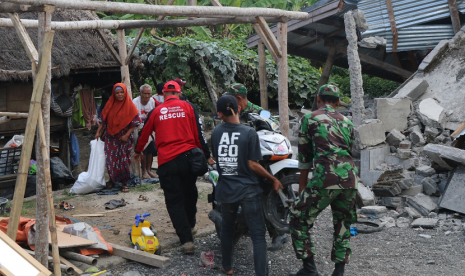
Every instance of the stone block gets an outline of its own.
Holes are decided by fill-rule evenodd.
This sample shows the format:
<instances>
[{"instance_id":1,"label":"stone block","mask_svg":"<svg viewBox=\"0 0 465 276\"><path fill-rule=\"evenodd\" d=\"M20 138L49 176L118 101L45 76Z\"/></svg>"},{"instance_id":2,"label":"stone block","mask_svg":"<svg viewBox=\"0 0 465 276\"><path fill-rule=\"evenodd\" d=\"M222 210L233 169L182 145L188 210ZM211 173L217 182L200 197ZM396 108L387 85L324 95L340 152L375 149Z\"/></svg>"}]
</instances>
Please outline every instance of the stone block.
<instances>
[{"instance_id":1,"label":"stone block","mask_svg":"<svg viewBox=\"0 0 465 276\"><path fill-rule=\"evenodd\" d=\"M387 215L387 208L384 206L366 206L361 208L361 212L366 215L374 215L378 217L381 217Z\"/></svg>"},{"instance_id":2,"label":"stone block","mask_svg":"<svg viewBox=\"0 0 465 276\"><path fill-rule=\"evenodd\" d=\"M385 159L385 163L390 166L402 166L404 161L400 159L394 155L387 155ZM397 148L396 151L394 152L397 152Z\"/></svg>"},{"instance_id":3,"label":"stone block","mask_svg":"<svg viewBox=\"0 0 465 276\"><path fill-rule=\"evenodd\" d=\"M360 144L360 148L363 149L367 147L375 146L385 142L385 135L383 123L379 120L375 120L378 122L372 122L363 124L356 128L355 135L356 139Z\"/></svg>"},{"instance_id":4,"label":"stone block","mask_svg":"<svg viewBox=\"0 0 465 276\"><path fill-rule=\"evenodd\" d=\"M384 124L385 132L389 132L395 129L402 131L407 127L408 121L408 117L411 111L411 100L407 98L400 99L386 98L375 98L376 106L376 112L377 118L381 120Z\"/></svg>"},{"instance_id":5,"label":"stone block","mask_svg":"<svg viewBox=\"0 0 465 276\"><path fill-rule=\"evenodd\" d=\"M419 176L429 177L435 174L436 174L436 172L432 167L424 165L423 165L416 168L416 174L421 175Z\"/></svg>"},{"instance_id":6,"label":"stone block","mask_svg":"<svg viewBox=\"0 0 465 276\"><path fill-rule=\"evenodd\" d=\"M423 216L426 216L431 212L437 208L437 204L433 202L431 198L429 196L422 194L424 193L420 193L414 196L408 197L407 197L406 201L406 205L415 209Z\"/></svg>"},{"instance_id":7,"label":"stone block","mask_svg":"<svg viewBox=\"0 0 465 276\"><path fill-rule=\"evenodd\" d=\"M413 145L418 146L423 146L426 142L423 135L420 131L416 131L411 132L409 136L410 139L413 144Z\"/></svg>"},{"instance_id":8,"label":"stone block","mask_svg":"<svg viewBox=\"0 0 465 276\"><path fill-rule=\"evenodd\" d=\"M386 140L389 145L398 147L401 142L406 138L399 130L395 129L394 129L386 136Z\"/></svg>"},{"instance_id":9,"label":"stone block","mask_svg":"<svg viewBox=\"0 0 465 276\"><path fill-rule=\"evenodd\" d=\"M402 190L404 190L408 189L413 186L414 182L413 177L412 179L409 175L403 174L402 174L404 178L398 182L399 186Z\"/></svg>"},{"instance_id":10,"label":"stone block","mask_svg":"<svg viewBox=\"0 0 465 276\"><path fill-rule=\"evenodd\" d=\"M439 105L439 103L435 99L429 98L421 101L418 107L417 114L422 124L428 127L438 128L443 129L445 125L446 119L446 115L443 107Z\"/></svg>"},{"instance_id":11,"label":"stone block","mask_svg":"<svg viewBox=\"0 0 465 276\"><path fill-rule=\"evenodd\" d=\"M437 184L436 183L432 178L428 177L425 177L421 183L421 184L423 187L423 192L428 195L432 195L436 193L438 190Z\"/></svg>"},{"instance_id":12,"label":"stone block","mask_svg":"<svg viewBox=\"0 0 465 276\"><path fill-rule=\"evenodd\" d=\"M447 184L445 188L445 192L439 205L441 208L445 208L460 213L465 214L465 206L464 202L465 196L465 167L458 167L452 172Z\"/></svg>"},{"instance_id":13,"label":"stone block","mask_svg":"<svg viewBox=\"0 0 465 276\"><path fill-rule=\"evenodd\" d=\"M461 123L459 122L446 122L445 127L445 129L454 131L460 127Z\"/></svg>"},{"instance_id":14,"label":"stone block","mask_svg":"<svg viewBox=\"0 0 465 276\"><path fill-rule=\"evenodd\" d=\"M411 150L409 149L398 149L397 152L396 156L400 159L401 159L405 160L410 158L411 156Z\"/></svg>"},{"instance_id":15,"label":"stone block","mask_svg":"<svg viewBox=\"0 0 465 276\"><path fill-rule=\"evenodd\" d=\"M426 139L427 142L430 143L434 141L436 137L440 134L440 131L436 128L432 128L434 127L427 126L425 129L424 135Z\"/></svg>"},{"instance_id":16,"label":"stone block","mask_svg":"<svg viewBox=\"0 0 465 276\"><path fill-rule=\"evenodd\" d=\"M407 189L402 191L400 195L413 196L414 196L422 192L423 190L423 186L421 185L414 185Z\"/></svg>"},{"instance_id":17,"label":"stone block","mask_svg":"<svg viewBox=\"0 0 465 276\"><path fill-rule=\"evenodd\" d=\"M419 78L414 78L403 86L398 92L398 94L393 98L401 98L408 97L413 101L417 100L421 95L423 95L428 88L429 86L427 81L423 79Z\"/></svg>"},{"instance_id":18,"label":"stone block","mask_svg":"<svg viewBox=\"0 0 465 276\"><path fill-rule=\"evenodd\" d=\"M411 158L409 159L404 161L402 165L405 171L406 170L415 170L420 164L420 160L417 158Z\"/></svg>"},{"instance_id":19,"label":"stone block","mask_svg":"<svg viewBox=\"0 0 465 276\"><path fill-rule=\"evenodd\" d=\"M452 168L451 164L457 163L465 166L465 150L460 149L448 146L433 144L429 144L424 147L424 151L428 157L440 166L445 169L451 170Z\"/></svg>"},{"instance_id":20,"label":"stone block","mask_svg":"<svg viewBox=\"0 0 465 276\"><path fill-rule=\"evenodd\" d=\"M379 204L384 206L396 208L405 206L405 198L396 196L398 197L381 197L378 203Z\"/></svg>"},{"instance_id":21,"label":"stone block","mask_svg":"<svg viewBox=\"0 0 465 276\"><path fill-rule=\"evenodd\" d=\"M365 206L370 206L375 205L375 197L372 191L364 185L362 183L358 183L357 196L357 202L360 207Z\"/></svg>"},{"instance_id":22,"label":"stone block","mask_svg":"<svg viewBox=\"0 0 465 276\"><path fill-rule=\"evenodd\" d=\"M402 149L411 149L412 145L412 142L407 140L405 140L399 143L399 148Z\"/></svg>"},{"instance_id":23,"label":"stone block","mask_svg":"<svg viewBox=\"0 0 465 276\"><path fill-rule=\"evenodd\" d=\"M408 214L409 217L413 219L416 219L421 217L421 215L416 209L409 207L405 207L404 209Z\"/></svg>"},{"instance_id":24,"label":"stone block","mask_svg":"<svg viewBox=\"0 0 465 276\"><path fill-rule=\"evenodd\" d=\"M384 217L380 219L381 223L382 226L383 224L385 228L391 228L396 226L395 219L391 217L387 216L388 217Z\"/></svg>"},{"instance_id":25,"label":"stone block","mask_svg":"<svg viewBox=\"0 0 465 276\"><path fill-rule=\"evenodd\" d=\"M411 218L400 217L402 218L398 218L396 222L396 226L400 228L406 228L410 227L411 220L409 219Z\"/></svg>"},{"instance_id":26,"label":"stone block","mask_svg":"<svg viewBox=\"0 0 465 276\"><path fill-rule=\"evenodd\" d=\"M377 181L379 177L383 172L381 171L376 171L376 168L385 162L385 158L389 155L390 151L390 147L386 145L379 147L369 148L361 150L361 160L360 177L362 181L365 186L372 186Z\"/></svg>"},{"instance_id":27,"label":"stone block","mask_svg":"<svg viewBox=\"0 0 465 276\"><path fill-rule=\"evenodd\" d=\"M432 229L437 225L438 221L438 219L432 218L417 218L419 219L415 219L411 224L412 229L413 228L417 228L420 227L426 229Z\"/></svg>"},{"instance_id":28,"label":"stone block","mask_svg":"<svg viewBox=\"0 0 465 276\"><path fill-rule=\"evenodd\" d=\"M402 189L399 186L397 182L390 182L388 183L375 183L372 188L375 195L379 197L392 197L397 195L401 193Z\"/></svg>"}]
</instances>

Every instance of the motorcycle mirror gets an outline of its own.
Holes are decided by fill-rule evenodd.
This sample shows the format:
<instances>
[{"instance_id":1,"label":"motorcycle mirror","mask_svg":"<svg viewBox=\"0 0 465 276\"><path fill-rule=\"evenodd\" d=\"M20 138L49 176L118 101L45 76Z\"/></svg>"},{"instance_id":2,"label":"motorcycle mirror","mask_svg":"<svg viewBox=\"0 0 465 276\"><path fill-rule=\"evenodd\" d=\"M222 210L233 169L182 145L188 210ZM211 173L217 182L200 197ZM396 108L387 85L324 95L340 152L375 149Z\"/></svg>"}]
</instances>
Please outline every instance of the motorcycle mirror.
<instances>
[{"instance_id":1,"label":"motorcycle mirror","mask_svg":"<svg viewBox=\"0 0 465 276\"><path fill-rule=\"evenodd\" d=\"M260 116L266 119L269 119L271 117L271 113L270 112L266 110L262 110L260 113Z\"/></svg>"}]
</instances>

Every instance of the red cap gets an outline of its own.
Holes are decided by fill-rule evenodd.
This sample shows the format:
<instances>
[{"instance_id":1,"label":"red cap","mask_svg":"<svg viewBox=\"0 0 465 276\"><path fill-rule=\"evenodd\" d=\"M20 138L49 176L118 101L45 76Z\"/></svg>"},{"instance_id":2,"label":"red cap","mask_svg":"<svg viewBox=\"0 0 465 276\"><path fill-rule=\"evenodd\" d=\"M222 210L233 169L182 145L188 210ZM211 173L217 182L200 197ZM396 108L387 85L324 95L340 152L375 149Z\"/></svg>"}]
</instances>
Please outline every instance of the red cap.
<instances>
[{"instance_id":1,"label":"red cap","mask_svg":"<svg viewBox=\"0 0 465 276\"><path fill-rule=\"evenodd\" d=\"M173 81L177 82L179 85L183 85L186 84L186 81L183 80L179 78L178 78Z\"/></svg>"},{"instance_id":2,"label":"red cap","mask_svg":"<svg viewBox=\"0 0 465 276\"><path fill-rule=\"evenodd\" d=\"M179 85L176 81L170 81L166 83L165 84L163 88L163 92L176 92L181 93L181 89Z\"/></svg>"}]
</instances>

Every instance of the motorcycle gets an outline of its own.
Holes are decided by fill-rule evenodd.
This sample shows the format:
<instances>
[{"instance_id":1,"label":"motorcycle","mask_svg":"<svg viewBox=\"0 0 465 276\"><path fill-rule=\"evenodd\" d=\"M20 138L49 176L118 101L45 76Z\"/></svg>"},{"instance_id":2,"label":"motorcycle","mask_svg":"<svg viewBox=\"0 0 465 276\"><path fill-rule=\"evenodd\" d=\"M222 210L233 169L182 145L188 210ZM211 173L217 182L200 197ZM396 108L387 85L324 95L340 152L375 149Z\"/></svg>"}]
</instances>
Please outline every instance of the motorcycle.
<instances>
[{"instance_id":1,"label":"motorcycle","mask_svg":"<svg viewBox=\"0 0 465 276\"><path fill-rule=\"evenodd\" d=\"M291 147L290 141L286 137L282 135L277 124L270 120L270 112L263 110L260 114L252 113L245 114L247 120L246 123L255 129L258 135L260 143L260 148L263 158L260 163L268 172L280 180L284 188L277 193L273 191L270 184L264 179L260 179L260 185L264 192L262 195L262 206L265 214L265 218L281 233L289 233L289 207L296 199L296 192L299 183L300 171L298 168L298 161L291 159L294 153ZM221 210L221 204L215 200L215 189L218 182L219 174L215 165L209 167L209 180L212 184L213 188L213 192L208 195L208 202L213 204L208 216L215 225L216 231L220 237L222 223ZM241 236L246 235L249 231L247 225L239 207L235 222L234 245L238 242ZM245 121L242 116L241 122Z\"/></svg>"}]
</instances>

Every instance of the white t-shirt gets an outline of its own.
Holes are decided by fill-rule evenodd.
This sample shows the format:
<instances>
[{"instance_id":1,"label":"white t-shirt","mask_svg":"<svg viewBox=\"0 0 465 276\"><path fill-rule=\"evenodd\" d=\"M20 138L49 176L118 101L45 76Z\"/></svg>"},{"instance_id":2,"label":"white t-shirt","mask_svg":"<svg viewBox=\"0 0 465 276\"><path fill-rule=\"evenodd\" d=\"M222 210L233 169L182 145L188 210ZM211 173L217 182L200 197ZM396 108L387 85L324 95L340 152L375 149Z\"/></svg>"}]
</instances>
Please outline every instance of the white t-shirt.
<instances>
[{"instance_id":1,"label":"white t-shirt","mask_svg":"<svg viewBox=\"0 0 465 276\"><path fill-rule=\"evenodd\" d=\"M156 95L152 97L154 98L154 99L161 103L164 103L164 96L162 95Z\"/></svg>"},{"instance_id":2,"label":"white t-shirt","mask_svg":"<svg viewBox=\"0 0 465 276\"><path fill-rule=\"evenodd\" d=\"M146 105L142 105L141 102L140 96L133 99L133 102L138 110L139 110L139 115L142 120L145 120L149 112L155 108L155 102L153 98L151 97Z\"/></svg>"}]
</instances>

